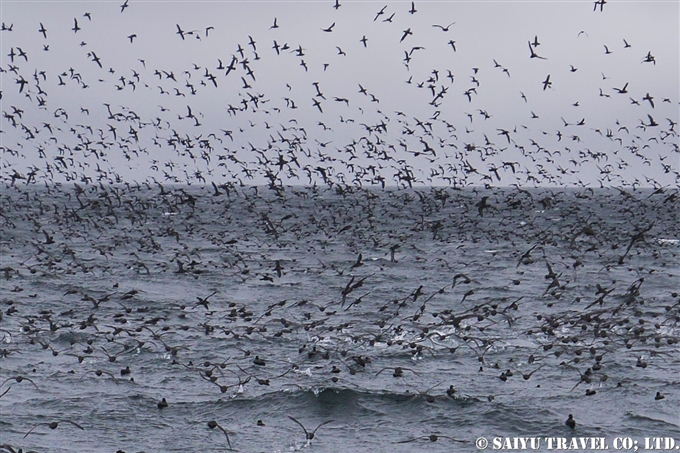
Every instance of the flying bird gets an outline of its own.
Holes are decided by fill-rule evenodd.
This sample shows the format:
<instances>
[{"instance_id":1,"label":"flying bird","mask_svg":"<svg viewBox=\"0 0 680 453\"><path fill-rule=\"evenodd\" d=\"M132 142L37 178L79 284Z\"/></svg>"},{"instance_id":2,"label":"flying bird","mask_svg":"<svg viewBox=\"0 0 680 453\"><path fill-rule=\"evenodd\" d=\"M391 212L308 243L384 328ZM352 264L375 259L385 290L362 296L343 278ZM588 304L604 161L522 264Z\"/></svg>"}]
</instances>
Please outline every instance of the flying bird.
<instances>
[{"instance_id":1,"label":"flying bird","mask_svg":"<svg viewBox=\"0 0 680 453\"><path fill-rule=\"evenodd\" d=\"M378 18L379 16L383 15L387 7L387 5L385 5L376 15L374 19L374 23Z\"/></svg>"},{"instance_id":2,"label":"flying bird","mask_svg":"<svg viewBox=\"0 0 680 453\"><path fill-rule=\"evenodd\" d=\"M177 30L179 30L175 33L178 34L181 36L182 40L185 40L185 33L178 24L176 24Z\"/></svg>"},{"instance_id":3,"label":"flying bird","mask_svg":"<svg viewBox=\"0 0 680 453\"><path fill-rule=\"evenodd\" d=\"M612 88L620 94L623 94L628 93L627 89L628 83L628 81L622 88L618 88L614 87Z\"/></svg>"},{"instance_id":4,"label":"flying bird","mask_svg":"<svg viewBox=\"0 0 680 453\"><path fill-rule=\"evenodd\" d=\"M433 24L432 27L439 28L444 32L448 32L451 26L455 24L455 22L453 22L446 26L444 26L437 24Z\"/></svg>"},{"instance_id":5,"label":"flying bird","mask_svg":"<svg viewBox=\"0 0 680 453\"><path fill-rule=\"evenodd\" d=\"M100 68L103 68L99 57L93 52L91 52L92 60L93 62L97 63Z\"/></svg>"},{"instance_id":6,"label":"flying bird","mask_svg":"<svg viewBox=\"0 0 680 453\"><path fill-rule=\"evenodd\" d=\"M603 12L603 8L606 3L607 3L606 0L596 0L594 3L594 7L593 11L596 11L599 4L600 10L600 12Z\"/></svg>"},{"instance_id":7,"label":"flying bird","mask_svg":"<svg viewBox=\"0 0 680 453\"><path fill-rule=\"evenodd\" d=\"M546 78L542 83L543 83L543 88L544 92L548 87L551 87L552 83L550 80L550 74L548 74Z\"/></svg>"},{"instance_id":8,"label":"flying bird","mask_svg":"<svg viewBox=\"0 0 680 453\"><path fill-rule=\"evenodd\" d=\"M212 420L207 423L208 427L212 430L213 429L218 428L225 434L228 445L230 450L232 449L232 446L229 438L228 433L223 427L219 425L217 421L213 420Z\"/></svg>"},{"instance_id":9,"label":"flying bird","mask_svg":"<svg viewBox=\"0 0 680 453\"><path fill-rule=\"evenodd\" d=\"M24 436L24 438L25 438L34 431L37 427L42 426L47 426L51 429L53 430L57 428L60 422L61 423L68 423L82 430L84 430L84 428L80 425L79 424L72 421L70 420L65 419L61 420L48 423L40 423L35 426L28 431Z\"/></svg>"},{"instance_id":10,"label":"flying bird","mask_svg":"<svg viewBox=\"0 0 680 453\"><path fill-rule=\"evenodd\" d=\"M304 431L306 436L306 440L310 441L314 439L315 435L315 434L319 428L325 425L333 422L335 420L328 420L319 424L312 432L310 432L305 428L303 424L293 417L289 415L287 416L293 421L300 426L301 426Z\"/></svg>"},{"instance_id":11,"label":"flying bird","mask_svg":"<svg viewBox=\"0 0 680 453\"><path fill-rule=\"evenodd\" d=\"M467 441L456 439L452 437L448 436L439 435L433 434L429 434L431 435L418 437L402 441L392 442L395 444L401 444L408 443L420 440L428 440L431 442L435 442L441 439L447 439L455 442L466 443Z\"/></svg>"},{"instance_id":12,"label":"flying bird","mask_svg":"<svg viewBox=\"0 0 680 453\"><path fill-rule=\"evenodd\" d=\"M655 66L656 62L655 58L651 53L651 51L649 51L647 55L643 58L642 63L647 62L652 62Z\"/></svg>"}]
</instances>

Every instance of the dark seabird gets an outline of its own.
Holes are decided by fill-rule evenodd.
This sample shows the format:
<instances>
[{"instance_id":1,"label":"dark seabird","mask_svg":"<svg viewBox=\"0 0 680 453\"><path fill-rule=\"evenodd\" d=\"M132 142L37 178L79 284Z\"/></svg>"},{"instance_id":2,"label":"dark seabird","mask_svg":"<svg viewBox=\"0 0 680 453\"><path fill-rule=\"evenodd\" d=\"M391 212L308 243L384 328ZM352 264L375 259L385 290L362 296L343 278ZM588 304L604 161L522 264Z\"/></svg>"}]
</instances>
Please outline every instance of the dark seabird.
<instances>
[{"instance_id":1,"label":"dark seabird","mask_svg":"<svg viewBox=\"0 0 680 453\"><path fill-rule=\"evenodd\" d=\"M47 426L51 429L53 430L57 428L60 422L61 423L68 423L82 430L84 430L84 428L80 425L79 424L72 421L70 420L64 419L62 420L56 421L48 423L41 423L35 426L28 431L24 436L24 438L25 438L38 427L41 426Z\"/></svg>"},{"instance_id":2,"label":"dark seabird","mask_svg":"<svg viewBox=\"0 0 680 453\"><path fill-rule=\"evenodd\" d=\"M328 420L319 424L312 432L310 432L305 428L303 424L293 417L289 415L287 416L293 421L300 426L301 426L304 431L306 436L306 440L310 441L314 439L316 431L321 427L325 425L333 422L335 420Z\"/></svg>"}]
</instances>

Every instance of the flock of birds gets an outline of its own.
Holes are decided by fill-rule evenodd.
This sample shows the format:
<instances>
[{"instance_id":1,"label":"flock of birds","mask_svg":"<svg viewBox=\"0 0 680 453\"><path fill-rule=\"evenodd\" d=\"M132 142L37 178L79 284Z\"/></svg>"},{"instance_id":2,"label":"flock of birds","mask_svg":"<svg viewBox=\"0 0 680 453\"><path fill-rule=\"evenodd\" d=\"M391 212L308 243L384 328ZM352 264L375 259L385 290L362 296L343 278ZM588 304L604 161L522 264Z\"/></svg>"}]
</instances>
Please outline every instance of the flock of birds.
<instances>
[{"instance_id":1,"label":"flock of birds","mask_svg":"<svg viewBox=\"0 0 680 453\"><path fill-rule=\"evenodd\" d=\"M336 45L337 55L319 55L319 50L285 42L285 24L274 17L266 38L250 36L225 55L208 56L217 28L189 29L180 24L166 24L176 30L172 47L194 53L200 59L186 67L161 67L156 55L133 54L144 34L140 30L125 39L131 50L111 56L96 52L84 39L97 37L97 16L87 12L73 19L73 44L87 59L78 56L60 66L39 69L39 61L65 44L51 42L53 25L37 24L31 47L14 41L19 25L3 23L3 45L10 47L1 69L6 84L3 91L3 179L23 183L62 181L118 183L143 178L169 183L202 184L227 180L251 184L333 184L413 187L417 185L592 185L647 186L677 183L677 102L670 93L654 94L626 77L654 79L657 60L652 51L638 52L623 36L621 50L631 74L606 75L609 54L620 51L604 44L602 62L580 71L572 64L543 76L512 80L510 69L494 59L471 68L458 67L457 55L475 48L475 40L449 39L457 23L433 24L427 34L414 25L399 32L392 30L401 14L416 18L420 13L414 2L406 12L387 5L375 13L373 33L394 34L396 46L403 47L404 80L397 74L388 74L395 85L388 94L360 79L347 84L332 80L334 70L343 75L345 58L364 66L362 58L374 52L366 33L357 39L351 52ZM547 44L536 36L528 40L527 64L554 58L537 50ZM583 85L592 83L592 89L571 94L591 97L568 100L569 75ZM340 18L315 32L330 37L340 33ZM106 61L133 57L130 68L110 67ZM497 87L518 91L494 103ZM436 47L436 67L422 67L430 62L427 48ZM586 30L574 37L574 45L588 40ZM629 117L631 122L605 117L613 112ZM409 110L393 94L402 90ZM492 110L497 102L509 104L500 111ZM281 80L280 73L290 73L292 80ZM596 11L604 11L602 2L595 2ZM391 113L383 105L396 107Z\"/></svg>"},{"instance_id":2,"label":"flock of birds","mask_svg":"<svg viewBox=\"0 0 680 453\"><path fill-rule=\"evenodd\" d=\"M3 85L2 198L0 202L2 376L0 402L11 400L18 387L39 395L61 385L90 385L103 379L121 386L142 386L154 377L142 367L144 358L163 356L166 375L190 377L200 397L237 399L251 392L336 388L368 390L377 376L393 376L397 390L426 404L492 400L503 395L502 385L535 388L529 380L549 376L540 385L591 396L627 386L611 365L632 358L634 370L663 369L678 355L680 300L676 287L678 182L677 101L622 81L599 89L596 102L624 102L639 123L591 124L591 119L575 113L551 131L523 124L504 126L479 101L488 85L512 79L511 70L497 62L482 62L463 77L442 66L424 70L417 66L424 51L416 25L391 33L403 49L406 84L430 113L417 117L380 107L391 102L359 81L350 95L321 81L339 65L317 61L302 44L292 46L277 35L286 24L274 17L265 38L249 36L229 57L218 56L187 67L152 68L150 56L138 55L133 68L114 68L84 40L96 36L97 16L86 11L70 28L88 62L68 61L66 70L54 72L29 66L62 44L49 40L55 23L37 22L38 49L14 41L11 35L29 24L2 23L3 46L11 46L1 66ZM428 389L409 383L425 378L428 361L444 356L479 366L476 379L490 378L498 391L470 394L462 382L432 381ZM283 80L284 96L261 94L257 80L266 78L264 62L279 58L299 71L299 78L318 77L307 86ZM93 432L93 422L73 416L21 426L24 442L56 428ZM527 112L526 123L540 120L529 99L560 88L554 71L516 95ZM169 23L178 42L205 45L219 30L212 26L197 30ZM387 4L376 12L372 22L387 26L420 13L413 1L407 11ZM287 422L302 429L305 446L339 421L325 419L313 427L292 414ZM456 22L431 25L453 57L469 42L448 38ZM650 50L638 55L623 37L622 49L636 66L653 70L658 61ZM392 440L393 444L469 440L435 432ZM36 377L28 356L53 363L59 378ZM234 432L216 417L202 422L210 432L217 429L231 451ZM528 41L527 60L553 59L536 36ZM170 278L192 295L152 293ZM148 410L171 411L176 395L159 395ZM321 36L333 36L341 26L340 19L318 26ZM206 100L226 95L225 109L215 115ZM41 308L42 290L58 296L49 309ZM140 30L123 38L133 49L144 38ZM353 51L371 50L371 40L363 33ZM533 345L510 348L506 342L516 335ZM336 46L334 58L346 58L351 49ZM224 288L246 288L246 301ZM659 402L667 398L659 388L647 397ZM451 110L462 110L464 122L450 120ZM267 346L284 340L289 344L276 353ZM593 12L605 13L606 0L597 0ZM0 451L14 453L22 449L5 442ZM569 413L565 426L578 430L576 418ZM534 188L574 184L574 190ZM515 267L498 269L497 256ZM125 0L120 15L136 6ZM256 420L251 425L265 428L269 420ZM143 182L132 181L128 175L143 175ZM566 378L574 387L560 388ZM479 244L494 246L480 253Z\"/></svg>"},{"instance_id":3,"label":"flock of birds","mask_svg":"<svg viewBox=\"0 0 680 453\"><path fill-rule=\"evenodd\" d=\"M663 237L678 237L678 190L594 192L592 188L569 191L510 189L476 190L433 189L379 191L355 188L286 188L281 191L233 186L194 188L141 184L81 186L77 183L40 189L15 185L2 200L3 293L0 331L3 335L1 399L10 398L17 386L37 397L65 385L89 387L103 380L153 395L165 390L172 375L195 383L182 394L163 394L143 411L164 411L183 398L242 398L268 392L320 391L325 388L381 392L377 377L393 376L396 393L433 405L493 400L515 393L543 388L558 394L609 394L632 384L625 373L662 373L678 359L680 300L677 290L677 242ZM100 421L69 417L25 426L25 440L48 427L92 430ZM450 371L428 370L428 363L450 359L474 373L481 386L452 380ZM396 443L445 440L467 442L465 438L435 433L392 441ZM287 416L304 429L304 446L310 443L319 429L334 422L326 419L312 430L292 415ZM219 415L203 423L224 433L229 450L233 439ZM35 360L52 364L47 375L35 374ZM647 394L649 400L663 401L664 387ZM163 356L161 367L151 372L145 363ZM253 427L268 427L268 419L252 421ZM435 382L423 391L426 375ZM576 422L571 414L566 425L573 429ZM48 308L35 302L53 299Z\"/></svg>"}]
</instances>

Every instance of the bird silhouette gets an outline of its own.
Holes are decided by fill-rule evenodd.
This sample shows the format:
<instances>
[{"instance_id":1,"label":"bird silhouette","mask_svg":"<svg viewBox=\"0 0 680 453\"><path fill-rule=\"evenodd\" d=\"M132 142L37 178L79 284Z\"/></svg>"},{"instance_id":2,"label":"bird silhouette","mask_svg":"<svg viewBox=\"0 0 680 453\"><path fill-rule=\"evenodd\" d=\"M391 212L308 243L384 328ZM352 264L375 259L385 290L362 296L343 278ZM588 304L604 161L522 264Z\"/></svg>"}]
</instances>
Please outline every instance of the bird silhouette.
<instances>
[{"instance_id":1,"label":"bird silhouette","mask_svg":"<svg viewBox=\"0 0 680 453\"><path fill-rule=\"evenodd\" d=\"M73 425L81 430L85 430L82 426L77 423L67 419L63 419L61 420L55 421L47 423L40 423L36 425L27 432L24 436L25 438L30 434L37 428L41 426L46 426L53 430L58 427L60 423L67 423Z\"/></svg>"},{"instance_id":2,"label":"bird silhouette","mask_svg":"<svg viewBox=\"0 0 680 453\"><path fill-rule=\"evenodd\" d=\"M550 74L548 74L545 80L542 82L543 86L543 91L545 91L548 87L552 87L552 83L550 80Z\"/></svg>"},{"instance_id":3,"label":"bird silhouette","mask_svg":"<svg viewBox=\"0 0 680 453\"><path fill-rule=\"evenodd\" d=\"M228 445L229 450L233 450L227 430L225 430L222 426L218 424L218 422L214 420L210 420L207 424L208 426L211 430L217 428L221 430L225 435Z\"/></svg>"},{"instance_id":4,"label":"bird silhouette","mask_svg":"<svg viewBox=\"0 0 680 453\"><path fill-rule=\"evenodd\" d=\"M444 26L437 24L433 24L432 27L441 29L444 32L448 32L451 26L455 24L455 22L453 22L445 26Z\"/></svg>"},{"instance_id":5,"label":"bird silhouette","mask_svg":"<svg viewBox=\"0 0 680 453\"><path fill-rule=\"evenodd\" d=\"M301 427L304 431L306 440L308 441L308 443L315 438L315 434L318 430L321 427L328 424L333 422L335 420L328 420L321 423L312 431L310 432L305 428L303 424L293 417L289 415L288 414L288 418L289 418Z\"/></svg>"}]
</instances>

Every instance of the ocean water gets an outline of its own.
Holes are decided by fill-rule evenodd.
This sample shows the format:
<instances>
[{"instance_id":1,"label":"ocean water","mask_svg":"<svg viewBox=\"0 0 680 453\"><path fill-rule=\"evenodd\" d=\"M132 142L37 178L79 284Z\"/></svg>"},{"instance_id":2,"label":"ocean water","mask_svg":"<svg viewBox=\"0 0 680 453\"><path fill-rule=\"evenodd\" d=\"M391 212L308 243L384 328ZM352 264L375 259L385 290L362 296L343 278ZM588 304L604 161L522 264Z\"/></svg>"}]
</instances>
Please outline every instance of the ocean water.
<instances>
[{"instance_id":1,"label":"ocean water","mask_svg":"<svg viewBox=\"0 0 680 453\"><path fill-rule=\"evenodd\" d=\"M268 452L305 450L321 452L474 451L477 437L605 437L611 447L614 438L680 437L680 316L678 190L420 188L407 190L328 187L244 187L55 185L3 187L1 200L0 259L0 444L42 452L139 452L229 451ZM311 431L324 421L310 441L293 417ZM577 420L575 431L564 425L569 413Z\"/></svg>"}]
</instances>

